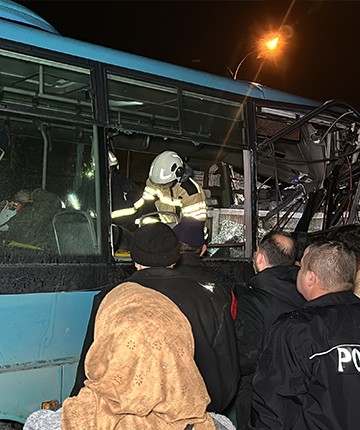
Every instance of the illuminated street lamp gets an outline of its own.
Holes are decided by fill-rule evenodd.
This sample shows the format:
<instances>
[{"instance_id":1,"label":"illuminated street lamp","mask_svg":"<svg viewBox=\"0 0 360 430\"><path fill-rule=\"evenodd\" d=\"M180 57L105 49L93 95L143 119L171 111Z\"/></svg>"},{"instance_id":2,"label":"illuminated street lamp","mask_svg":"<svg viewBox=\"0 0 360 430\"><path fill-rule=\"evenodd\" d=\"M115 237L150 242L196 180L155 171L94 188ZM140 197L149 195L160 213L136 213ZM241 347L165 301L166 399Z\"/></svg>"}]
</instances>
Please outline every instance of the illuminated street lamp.
<instances>
[{"instance_id":1,"label":"illuminated street lamp","mask_svg":"<svg viewBox=\"0 0 360 430\"><path fill-rule=\"evenodd\" d=\"M257 54L257 58L261 58L266 57L266 59L269 55L273 55L279 46L280 36L278 33L278 35L270 37L260 39L258 46L255 50L251 51L246 55L242 59L239 63L233 75L233 79L236 80L237 78L238 72L240 68L246 59L253 54Z\"/></svg>"}]
</instances>

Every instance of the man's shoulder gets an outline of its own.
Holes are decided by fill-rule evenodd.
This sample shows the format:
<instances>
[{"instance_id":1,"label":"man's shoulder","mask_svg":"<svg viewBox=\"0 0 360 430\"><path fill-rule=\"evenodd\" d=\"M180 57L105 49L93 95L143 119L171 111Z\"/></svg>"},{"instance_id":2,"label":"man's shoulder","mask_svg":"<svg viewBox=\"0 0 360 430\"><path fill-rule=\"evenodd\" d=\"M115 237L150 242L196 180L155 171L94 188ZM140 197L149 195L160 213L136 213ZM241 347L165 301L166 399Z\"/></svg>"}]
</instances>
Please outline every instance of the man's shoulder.
<instances>
[{"instance_id":1,"label":"man's shoulder","mask_svg":"<svg viewBox=\"0 0 360 430\"><path fill-rule=\"evenodd\" d=\"M316 312L315 308L307 308L305 305L304 307L281 314L277 319L274 325L279 331L279 333L283 333L285 336L287 332L291 336L297 336L301 334L307 336L305 333L311 331L313 324L318 325L318 322L321 318Z\"/></svg>"},{"instance_id":2,"label":"man's shoulder","mask_svg":"<svg viewBox=\"0 0 360 430\"><path fill-rule=\"evenodd\" d=\"M293 265L281 265L277 266L269 267L254 275L248 283L260 286L262 282L266 282L270 280L275 280L284 282L288 282L295 283L299 269L299 266Z\"/></svg>"},{"instance_id":3,"label":"man's shoulder","mask_svg":"<svg viewBox=\"0 0 360 430\"><path fill-rule=\"evenodd\" d=\"M177 268L147 268L138 271L130 276L129 280L142 284L142 282L144 286L151 286L152 289L158 283L161 288L165 287L170 290L181 290L187 289L196 288L200 287L198 282L192 277L187 275L181 270Z\"/></svg>"},{"instance_id":4,"label":"man's shoulder","mask_svg":"<svg viewBox=\"0 0 360 430\"><path fill-rule=\"evenodd\" d=\"M278 266L274 267L268 268L257 274L249 280L249 287L259 295L264 297L273 298L280 302L288 303L288 304L297 308L301 306L305 301L304 299L297 290L296 285L296 279L299 268L296 266Z\"/></svg>"}]
</instances>

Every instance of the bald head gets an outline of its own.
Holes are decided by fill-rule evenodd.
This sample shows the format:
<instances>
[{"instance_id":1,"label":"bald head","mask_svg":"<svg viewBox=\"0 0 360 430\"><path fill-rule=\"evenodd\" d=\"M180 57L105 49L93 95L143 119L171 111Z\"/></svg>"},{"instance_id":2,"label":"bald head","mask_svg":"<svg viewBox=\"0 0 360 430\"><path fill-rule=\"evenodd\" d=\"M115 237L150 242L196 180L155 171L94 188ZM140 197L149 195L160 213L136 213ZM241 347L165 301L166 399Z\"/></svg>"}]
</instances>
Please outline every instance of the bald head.
<instances>
[{"instance_id":1,"label":"bald head","mask_svg":"<svg viewBox=\"0 0 360 430\"><path fill-rule=\"evenodd\" d=\"M290 265L294 264L296 252L294 240L290 235L286 233L275 232L271 232L264 236L259 245L258 249L258 253L261 253L264 258L264 264L265 268L283 265ZM264 270L260 268L259 270Z\"/></svg>"}]
</instances>

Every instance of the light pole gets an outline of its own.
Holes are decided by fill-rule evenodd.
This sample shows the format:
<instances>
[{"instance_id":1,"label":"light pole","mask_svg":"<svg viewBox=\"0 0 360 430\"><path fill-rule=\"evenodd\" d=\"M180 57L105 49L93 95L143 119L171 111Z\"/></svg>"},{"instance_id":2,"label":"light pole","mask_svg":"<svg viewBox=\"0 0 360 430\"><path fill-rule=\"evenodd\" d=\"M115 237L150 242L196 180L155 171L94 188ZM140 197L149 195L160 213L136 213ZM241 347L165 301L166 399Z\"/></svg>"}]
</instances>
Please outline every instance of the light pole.
<instances>
[{"instance_id":1,"label":"light pole","mask_svg":"<svg viewBox=\"0 0 360 430\"><path fill-rule=\"evenodd\" d=\"M275 37L267 38L262 38L259 42L258 48L250 52L243 57L237 66L234 73L231 72L234 80L236 80L240 68L246 59L250 56L254 54L258 54L257 58L261 58L265 57L266 58L277 50L279 43L280 39L280 35L276 35Z\"/></svg>"}]
</instances>

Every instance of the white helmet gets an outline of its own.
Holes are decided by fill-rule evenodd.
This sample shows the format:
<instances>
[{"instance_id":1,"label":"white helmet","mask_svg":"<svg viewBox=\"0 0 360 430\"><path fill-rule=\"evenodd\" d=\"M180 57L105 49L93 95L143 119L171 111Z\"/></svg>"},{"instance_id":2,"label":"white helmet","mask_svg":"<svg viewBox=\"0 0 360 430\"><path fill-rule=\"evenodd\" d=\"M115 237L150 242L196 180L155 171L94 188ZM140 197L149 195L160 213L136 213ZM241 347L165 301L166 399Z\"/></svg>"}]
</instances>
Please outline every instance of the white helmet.
<instances>
[{"instance_id":1,"label":"white helmet","mask_svg":"<svg viewBox=\"0 0 360 430\"><path fill-rule=\"evenodd\" d=\"M180 180L184 172L183 161L177 153L173 151L164 151L155 158L151 164L149 174L149 178L153 183L158 184L166 184L171 182L175 180Z\"/></svg>"},{"instance_id":2,"label":"white helmet","mask_svg":"<svg viewBox=\"0 0 360 430\"><path fill-rule=\"evenodd\" d=\"M118 166L118 160L114 153L112 151L108 151L108 157L109 167Z\"/></svg>"}]
</instances>

